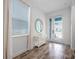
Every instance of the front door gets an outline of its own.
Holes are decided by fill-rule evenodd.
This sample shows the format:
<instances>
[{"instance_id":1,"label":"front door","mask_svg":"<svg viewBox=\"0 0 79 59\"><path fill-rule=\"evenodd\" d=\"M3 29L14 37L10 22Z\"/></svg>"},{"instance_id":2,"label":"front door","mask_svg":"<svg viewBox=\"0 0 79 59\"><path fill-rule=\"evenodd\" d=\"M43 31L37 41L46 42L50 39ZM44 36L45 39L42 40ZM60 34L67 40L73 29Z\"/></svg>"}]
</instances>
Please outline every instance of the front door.
<instances>
[{"instance_id":1,"label":"front door","mask_svg":"<svg viewBox=\"0 0 79 59\"><path fill-rule=\"evenodd\" d=\"M61 40L63 40L63 20L61 16L58 16L52 19L49 19L49 40L52 41L61 43Z\"/></svg>"}]
</instances>

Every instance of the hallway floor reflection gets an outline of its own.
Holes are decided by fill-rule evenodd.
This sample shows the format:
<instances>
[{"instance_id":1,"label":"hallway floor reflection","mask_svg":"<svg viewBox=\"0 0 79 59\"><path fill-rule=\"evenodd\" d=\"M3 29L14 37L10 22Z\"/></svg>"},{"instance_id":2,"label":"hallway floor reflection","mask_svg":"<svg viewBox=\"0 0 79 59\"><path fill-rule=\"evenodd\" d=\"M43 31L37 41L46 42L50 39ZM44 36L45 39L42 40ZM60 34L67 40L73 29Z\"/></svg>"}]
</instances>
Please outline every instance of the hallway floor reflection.
<instances>
[{"instance_id":1,"label":"hallway floor reflection","mask_svg":"<svg viewBox=\"0 0 79 59\"><path fill-rule=\"evenodd\" d=\"M17 59L74 59L74 52L69 48L70 47L65 45L54 43L48 43L38 48L35 48L27 53L27 51L25 56L23 56L21 55L16 58ZM14 57L14 59L15 59L15 58Z\"/></svg>"}]
</instances>

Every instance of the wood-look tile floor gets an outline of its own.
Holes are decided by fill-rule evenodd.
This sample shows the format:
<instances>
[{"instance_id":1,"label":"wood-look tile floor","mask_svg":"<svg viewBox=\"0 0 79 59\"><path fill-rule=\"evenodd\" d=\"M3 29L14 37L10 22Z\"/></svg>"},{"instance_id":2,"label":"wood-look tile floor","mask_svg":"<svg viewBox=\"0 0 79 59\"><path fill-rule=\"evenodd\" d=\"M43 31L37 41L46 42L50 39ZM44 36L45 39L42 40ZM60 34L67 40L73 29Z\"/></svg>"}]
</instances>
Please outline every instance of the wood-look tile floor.
<instances>
[{"instance_id":1,"label":"wood-look tile floor","mask_svg":"<svg viewBox=\"0 0 79 59\"><path fill-rule=\"evenodd\" d=\"M60 44L53 43L49 43L47 44L46 44L38 48L34 48L33 50L29 51L29 53L22 57L19 56L19 57L15 59L74 59L74 55L75 57L74 53L75 54L68 46ZM26 51L26 53L27 53L27 52Z\"/></svg>"}]
</instances>

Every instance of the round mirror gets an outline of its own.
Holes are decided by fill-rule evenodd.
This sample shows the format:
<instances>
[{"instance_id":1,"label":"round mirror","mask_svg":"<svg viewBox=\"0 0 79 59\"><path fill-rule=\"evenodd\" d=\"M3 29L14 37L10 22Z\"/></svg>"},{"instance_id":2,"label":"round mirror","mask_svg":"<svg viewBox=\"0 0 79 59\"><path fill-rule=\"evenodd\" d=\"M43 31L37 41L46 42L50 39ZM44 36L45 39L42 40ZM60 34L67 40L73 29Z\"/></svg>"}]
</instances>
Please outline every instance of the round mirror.
<instances>
[{"instance_id":1,"label":"round mirror","mask_svg":"<svg viewBox=\"0 0 79 59\"><path fill-rule=\"evenodd\" d=\"M36 19L35 24L35 28L36 32L42 32L42 21L40 19Z\"/></svg>"}]
</instances>

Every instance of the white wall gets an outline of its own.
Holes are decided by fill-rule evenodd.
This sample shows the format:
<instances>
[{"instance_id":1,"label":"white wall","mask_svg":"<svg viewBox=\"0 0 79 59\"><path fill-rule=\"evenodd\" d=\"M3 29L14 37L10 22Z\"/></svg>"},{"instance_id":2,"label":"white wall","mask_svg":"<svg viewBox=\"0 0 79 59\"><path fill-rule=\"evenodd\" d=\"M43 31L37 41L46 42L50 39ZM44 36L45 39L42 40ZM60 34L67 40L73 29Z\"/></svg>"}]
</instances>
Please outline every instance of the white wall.
<instances>
[{"instance_id":1,"label":"white wall","mask_svg":"<svg viewBox=\"0 0 79 59\"><path fill-rule=\"evenodd\" d=\"M27 51L27 36L24 36L20 37L16 37L12 38L12 51L13 49L12 53L13 51L13 57L14 57L26 51Z\"/></svg>"},{"instance_id":2,"label":"white wall","mask_svg":"<svg viewBox=\"0 0 79 59\"><path fill-rule=\"evenodd\" d=\"M52 12L48 14L47 15L48 19L51 18L53 19L57 16L62 16L63 18L63 39L54 39L51 41L58 42L68 44L70 45L71 41L71 34L70 36L71 32L71 10L69 6L68 8L67 8L53 12Z\"/></svg>"},{"instance_id":3,"label":"white wall","mask_svg":"<svg viewBox=\"0 0 79 59\"><path fill-rule=\"evenodd\" d=\"M36 8L33 8L32 6L31 11L31 39L32 41L34 36L40 37L40 39L46 39L46 27L45 24L46 26L46 22L45 19L46 21L45 15L42 11ZM38 17L42 22L43 24L43 31L39 33L37 31L36 33L35 26L35 22Z\"/></svg>"},{"instance_id":4,"label":"white wall","mask_svg":"<svg viewBox=\"0 0 79 59\"><path fill-rule=\"evenodd\" d=\"M74 4L71 8L71 48L74 49L75 49L75 8Z\"/></svg>"}]
</instances>

